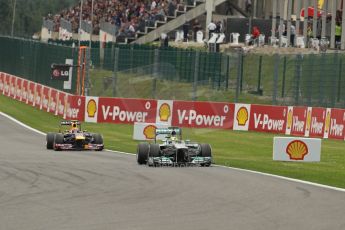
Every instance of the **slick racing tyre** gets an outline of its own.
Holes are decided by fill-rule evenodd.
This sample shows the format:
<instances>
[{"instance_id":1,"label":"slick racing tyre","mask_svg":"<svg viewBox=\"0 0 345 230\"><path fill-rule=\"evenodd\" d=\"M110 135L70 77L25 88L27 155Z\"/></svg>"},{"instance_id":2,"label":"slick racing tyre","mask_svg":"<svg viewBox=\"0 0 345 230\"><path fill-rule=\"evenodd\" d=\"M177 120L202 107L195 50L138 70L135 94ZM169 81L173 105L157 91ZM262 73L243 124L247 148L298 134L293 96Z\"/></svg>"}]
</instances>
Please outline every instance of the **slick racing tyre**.
<instances>
[{"instance_id":1,"label":"slick racing tyre","mask_svg":"<svg viewBox=\"0 0 345 230\"><path fill-rule=\"evenodd\" d=\"M46 138L46 148L49 149L53 149L54 147L54 143L55 133L47 133Z\"/></svg>"},{"instance_id":2,"label":"slick racing tyre","mask_svg":"<svg viewBox=\"0 0 345 230\"><path fill-rule=\"evenodd\" d=\"M103 137L99 134L93 134L94 142L96 144L103 144Z\"/></svg>"},{"instance_id":3,"label":"slick racing tyre","mask_svg":"<svg viewBox=\"0 0 345 230\"><path fill-rule=\"evenodd\" d=\"M150 144L149 153L149 157L159 157L160 155L160 148L158 144Z\"/></svg>"},{"instance_id":4,"label":"slick racing tyre","mask_svg":"<svg viewBox=\"0 0 345 230\"><path fill-rule=\"evenodd\" d=\"M201 150L200 155L203 157L212 157L211 148L212 147L208 144L200 144Z\"/></svg>"},{"instance_id":5,"label":"slick racing tyre","mask_svg":"<svg viewBox=\"0 0 345 230\"><path fill-rule=\"evenodd\" d=\"M103 144L103 138L101 134L93 134L94 142L94 144ZM98 149L95 151L101 151L104 149L102 148Z\"/></svg>"},{"instance_id":6,"label":"slick racing tyre","mask_svg":"<svg viewBox=\"0 0 345 230\"><path fill-rule=\"evenodd\" d=\"M137 161L139 165L146 164L148 159L149 148L149 144L147 143L139 143L137 149Z\"/></svg>"},{"instance_id":7,"label":"slick racing tyre","mask_svg":"<svg viewBox=\"0 0 345 230\"><path fill-rule=\"evenodd\" d=\"M212 157L212 153L211 146L208 144L200 144L201 151L200 154L202 157ZM200 165L202 166L208 167L212 164L210 163L206 163L204 164Z\"/></svg>"},{"instance_id":8,"label":"slick racing tyre","mask_svg":"<svg viewBox=\"0 0 345 230\"><path fill-rule=\"evenodd\" d=\"M58 134L55 134L54 142L54 150L56 151L61 150L55 146L55 144L63 144L64 140L64 135L60 133L56 133Z\"/></svg>"}]
</instances>

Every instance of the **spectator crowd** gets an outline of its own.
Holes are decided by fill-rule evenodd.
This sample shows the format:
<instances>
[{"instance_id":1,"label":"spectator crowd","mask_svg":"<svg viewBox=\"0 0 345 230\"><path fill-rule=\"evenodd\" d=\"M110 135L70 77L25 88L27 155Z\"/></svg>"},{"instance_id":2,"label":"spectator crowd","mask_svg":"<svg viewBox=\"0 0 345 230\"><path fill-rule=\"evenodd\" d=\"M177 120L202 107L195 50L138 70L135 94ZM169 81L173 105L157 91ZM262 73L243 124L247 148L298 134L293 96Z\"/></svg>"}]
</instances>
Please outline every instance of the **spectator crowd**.
<instances>
[{"instance_id":1,"label":"spectator crowd","mask_svg":"<svg viewBox=\"0 0 345 230\"><path fill-rule=\"evenodd\" d=\"M153 27L156 21L163 21L166 16L172 16L175 14L175 10L187 3L183 0L94 0L93 7L92 6L92 0L83 0L82 11L82 19L90 24L92 23L93 34L99 34L101 22L107 22L113 24L116 29L116 36L124 36L129 37L134 36L137 31L144 31L145 26L151 26ZM54 23L54 31L58 32L61 22L61 18L71 23L72 27L72 32L77 33L79 26L81 8L81 4L79 0L79 4L64 10L57 14L49 14L44 18L47 20L52 20Z\"/></svg>"}]
</instances>

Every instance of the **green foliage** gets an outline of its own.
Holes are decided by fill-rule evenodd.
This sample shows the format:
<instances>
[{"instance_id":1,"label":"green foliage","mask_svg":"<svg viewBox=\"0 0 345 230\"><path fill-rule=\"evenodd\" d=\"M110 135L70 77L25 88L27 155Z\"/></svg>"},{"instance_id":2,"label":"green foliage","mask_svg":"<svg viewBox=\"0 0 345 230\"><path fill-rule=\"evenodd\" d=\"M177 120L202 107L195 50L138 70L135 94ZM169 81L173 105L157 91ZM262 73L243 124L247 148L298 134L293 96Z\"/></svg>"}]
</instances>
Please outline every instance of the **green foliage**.
<instances>
[{"instance_id":1,"label":"green foliage","mask_svg":"<svg viewBox=\"0 0 345 230\"><path fill-rule=\"evenodd\" d=\"M47 16L49 12L54 15L67 8L73 5L77 4L77 0L12 0L0 0L0 34L7 35L11 35L11 30L13 14L14 4L16 2L14 28L14 36L18 36L31 37L35 33L40 31L42 24L43 17Z\"/></svg>"}]
</instances>

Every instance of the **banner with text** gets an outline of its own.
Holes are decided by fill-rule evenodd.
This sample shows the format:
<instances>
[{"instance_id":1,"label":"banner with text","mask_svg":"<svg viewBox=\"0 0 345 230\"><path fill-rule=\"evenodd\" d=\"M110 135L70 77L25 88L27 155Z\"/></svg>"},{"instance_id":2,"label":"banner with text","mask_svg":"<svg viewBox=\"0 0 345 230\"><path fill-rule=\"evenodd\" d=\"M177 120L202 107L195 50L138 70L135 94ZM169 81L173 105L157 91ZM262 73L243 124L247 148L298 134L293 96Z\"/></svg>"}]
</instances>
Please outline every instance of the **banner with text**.
<instances>
[{"instance_id":1,"label":"banner with text","mask_svg":"<svg viewBox=\"0 0 345 230\"><path fill-rule=\"evenodd\" d=\"M150 123L155 123L156 119L157 102L156 100L142 99L137 99L115 98L99 98L98 103L97 122L121 123L134 124L135 122Z\"/></svg>"},{"instance_id":2,"label":"banner with text","mask_svg":"<svg viewBox=\"0 0 345 230\"><path fill-rule=\"evenodd\" d=\"M256 105L251 105L251 109L249 126L249 130L252 131L264 132L281 133L285 133L286 127L287 107L285 106L276 106Z\"/></svg>"},{"instance_id":3,"label":"banner with text","mask_svg":"<svg viewBox=\"0 0 345 230\"><path fill-rule=\"evenodd\" d=\"M200 102L178 101L174 101L173 105L174 111L173 109L172 124L174 126L186 127L209 128L213 128L232 129L233 125L234 104L229 103L207 102Z\"/></svg>"}]
</instances>

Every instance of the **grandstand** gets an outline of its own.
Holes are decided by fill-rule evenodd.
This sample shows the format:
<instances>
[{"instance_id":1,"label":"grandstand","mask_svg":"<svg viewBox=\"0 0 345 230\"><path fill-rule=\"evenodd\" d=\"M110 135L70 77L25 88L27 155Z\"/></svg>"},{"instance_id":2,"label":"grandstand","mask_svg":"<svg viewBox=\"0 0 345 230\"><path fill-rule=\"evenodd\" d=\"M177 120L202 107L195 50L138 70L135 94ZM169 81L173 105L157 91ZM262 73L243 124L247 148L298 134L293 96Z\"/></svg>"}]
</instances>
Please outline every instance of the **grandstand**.
<instances>
[{"instance_id":1,"label":"grandstand","mask_svg":"<svg viewBox=\"0 0 345 230\"><path fill-rule=\"evenodd\" d=\"M204 38L208 38L208 31L207 27L211 20L216 20L222 22L227 41L229 41L232 33L240 33L240 42L244 42L246 34L250 34L251 26L259 26L264 35L266 44L270 42L269 37L280 39L285 36L279 45L294 43L303 40L306 48L309 25L312 32L312 38L319 38L326 37L330 42L330 47L345 49L345 28L342 29L343 40L337 42L335 38L335 28L337 22L344 28L342 6L342 0L329 1L315 0L298 0L294 1L286 0L281 4L271 0L263 1L217 0L87 0L82 0L81 3L57 13L45 16L40 37L44 42L50 39L57 40L88 40L104 42L129 43L145 44L157 40L164 33L169 35L170 39L177 39L179 32L187 28L189 41L196 37L192 25L196 20L201 23L200 30ZM286 25L286 33L278 31L278 26ZM295 25L296 37L290 37L293 32L291 25ZM308 22L304 23L304 12L308 12ZM297 40L292 43L289 39ZM248 2L252 2L248 7Z\"/></svg>"}]
</instances>

